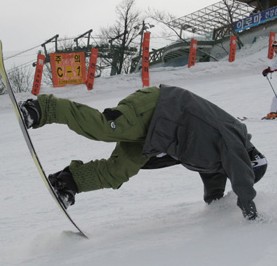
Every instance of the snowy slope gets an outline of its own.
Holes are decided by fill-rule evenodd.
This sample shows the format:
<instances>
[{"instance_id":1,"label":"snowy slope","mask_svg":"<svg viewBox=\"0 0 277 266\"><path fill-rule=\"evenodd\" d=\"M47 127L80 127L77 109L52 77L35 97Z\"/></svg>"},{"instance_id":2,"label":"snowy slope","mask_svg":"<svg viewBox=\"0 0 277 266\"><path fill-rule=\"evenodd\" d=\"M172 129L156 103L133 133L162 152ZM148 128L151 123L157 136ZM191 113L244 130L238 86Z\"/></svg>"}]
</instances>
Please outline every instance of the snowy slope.
<instances>
[{"instance_id":1,"label":"snowy slope","mask_svg":"<svg viewBox=\"0 0 277 266\"><path fill-rule=\"evenodd\" d=\"M203 186L197 173L189 171L181 166L152 171L142 171L118 190L104 190L79 194L76 199L76 203L69 211L73 219L89 236L90 240L84 240L74 233L74 229L59 210L41 181L30 156L17 122L7 95L0 96L0 115L1 125L0 160L1 164L0 179L0 265L22 265L35 266L46 265L143 266L183 265L196 266L222 265L235 266L275 266L277 262L277 168L276 143L277 121L262 121L258 119L245 122L249 130L253 135L253 143L267 156L269 163L268 172L262 181L255 186L258 193L255 202L263 219L251 222L245 220L236 204L236 198L228 183L225 198L208 206L203 201ZM226 59L219 62L197 64L194 68L162 68L151 70L151 84L156 85L162 83L184 87L210 100L235 116L244 116L260 118L268 112L273 94L266 79L260 73L267 65L267 39L262 39L252 45L245 48L237 54L237 60L231 64ZM79 159L85 161L108 157L115 145L91 141L69 131L66 126L56 125L48 125L43 128L30 131L35 146L47 174L55 172L69 164L72 159ZM53 93L59 97L67 98L101 109L115 106L119 100L141 87L141 82L138 74L96 79L95 90L88 92L83 86L54 89L50 88L43 88L41 93ZM18 100L29 98L31 94L17 94ZM271 82L277 87L277 78L275 73Z\"/></svg>"}]
</instances>

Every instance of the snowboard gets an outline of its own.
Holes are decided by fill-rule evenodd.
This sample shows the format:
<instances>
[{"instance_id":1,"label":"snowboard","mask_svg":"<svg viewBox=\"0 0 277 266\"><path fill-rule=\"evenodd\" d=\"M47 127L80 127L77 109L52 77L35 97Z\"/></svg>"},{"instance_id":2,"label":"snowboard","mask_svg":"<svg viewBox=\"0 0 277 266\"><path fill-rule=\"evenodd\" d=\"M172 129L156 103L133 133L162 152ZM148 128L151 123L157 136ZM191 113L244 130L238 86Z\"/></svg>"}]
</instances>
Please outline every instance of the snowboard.
<instances>
[{"instance_id":1,"label":"snowboard","mask_svg":"<svg viewBox=\"0 0 277 266\"><path fill-rule=\"evenodd\" d=\"M13 107L15 113L22 132L25 140L30 152L34 162L43 181L48 190L58 205L61 210L67 218L77 230L80 235L86 238L88 238L84 232L80 229L72 219L65 208L62 203L59 199L55 191L51 185L47 177L41 164L32 142L30 136L26 127L21 113L17 102L14 94L9 80L4 66L3 54L2 47L2 43L0 39L0 79L3 83L7 91L12 103Z\"/></svg>"}]
</instances>

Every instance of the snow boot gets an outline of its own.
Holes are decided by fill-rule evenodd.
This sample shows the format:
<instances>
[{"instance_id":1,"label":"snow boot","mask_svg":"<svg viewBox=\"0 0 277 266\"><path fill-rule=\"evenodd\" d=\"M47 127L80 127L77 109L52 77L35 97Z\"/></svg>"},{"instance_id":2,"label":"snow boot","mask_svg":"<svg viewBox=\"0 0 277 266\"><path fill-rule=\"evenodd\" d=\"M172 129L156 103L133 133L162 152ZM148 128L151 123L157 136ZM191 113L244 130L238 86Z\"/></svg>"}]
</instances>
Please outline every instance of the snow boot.
<instances>
[{"instance_id":1,"label":"snow boot","mask_svg":"<svg viewBox=\"0 0 277 266\"><path fill-rule=\"evenodd\" d=\"M48 178L58 197L61 202L65 208L66 209L75 203L75 196L78 191L77 186L69 169L69 167L66 167L65 169L54 174L49 174Z\"/></svg>"},{"instance_id":2,"label":"snow boot","mask_svg":"<svg viewBox=\"0 0 277 266\"><path fill-rule=\"evenodd\" d=\"M28 100L23 102L19 102L19 107L23 116L25 125L28 129L35 126L39 124L40 119L41 115L41 110L39 104L37 100L29 99Z\"/></svg>"},{"instance_id":3,"label":"snow boot","mask_svg":"<svg viewBox=\"0 0 277 266\"><path fill-rule=\"evenodd\" d=\"M275 112L271 112L267 114L267 115L262 118L262 120L273 120L277 118L277 113Z\"/></svg>"}]
</instances>

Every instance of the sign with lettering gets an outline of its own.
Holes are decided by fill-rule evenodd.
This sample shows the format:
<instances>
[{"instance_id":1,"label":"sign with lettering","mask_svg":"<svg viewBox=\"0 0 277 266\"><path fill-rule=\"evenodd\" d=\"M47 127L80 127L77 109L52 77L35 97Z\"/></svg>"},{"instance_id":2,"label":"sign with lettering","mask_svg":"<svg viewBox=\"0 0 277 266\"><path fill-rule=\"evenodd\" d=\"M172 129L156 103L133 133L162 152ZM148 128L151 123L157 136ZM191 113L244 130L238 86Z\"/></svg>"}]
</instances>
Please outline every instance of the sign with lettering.
<instances>
[{"instance_id":1,"label":"sign with lettering","mask_svg":"<svg viewBox=\"0 0 277 266\"><path fill-rule=\"evenodd\" d=\"M68 84L84 84L86 81L86 73L85 56L84 52L78 52L74 53L50 53L50 61L52 73L53 85L55 87L59 87L64 86Z\"/></svg>"},{"instance_id":2,"label":"sign with lettering","mask_svg":"<svg viewBox=\"0 0 277 266\"><path fill-rule=\"evenodd\" d=\"M265 10L257 13L255 13L250 16L240 20L234 23L234 30L237 32L243 31L250 28L254 27L267 22L271 20L273 20L277 18L277 6Z\"/></svg>"},{"instance_id":3,"label":"sign with lettering","mask_svg":"<svg viewBox=\"0 0 277 266\"><path fill-rule=\"evenodd\" d=\"M42 54L38 54L37 59L35 74L33 84L32 90L32 94L37 95L39 94L41 85L43 69L45 58L46 57Z\"/></svg>"},{"instance_id":4,"label":"sign with lettering","mask_svg":"<svg viewBox=\"0 0 277 266\"><path fill-rule=\"evenodd\" d=\"M92 90L93 88L95 76L96 70L96 66L98 54L98 49L96 48L92 48L91 51L90 60L88 68L87 80L86 81L87 88L88 90Z\"/></svg>"},{"instance_id":5,"label":"sign with lettering","mask_svg":"<svg viewBox=\"0 0 277 266\"><path fill-rule=\"evenodd\" d=\"M146 32L144 33L143 44L142 63L142 79L143 87L147 87L150 85L149 68L149 57L150 39L150 32Z\"/></svg>"}]
</instances>

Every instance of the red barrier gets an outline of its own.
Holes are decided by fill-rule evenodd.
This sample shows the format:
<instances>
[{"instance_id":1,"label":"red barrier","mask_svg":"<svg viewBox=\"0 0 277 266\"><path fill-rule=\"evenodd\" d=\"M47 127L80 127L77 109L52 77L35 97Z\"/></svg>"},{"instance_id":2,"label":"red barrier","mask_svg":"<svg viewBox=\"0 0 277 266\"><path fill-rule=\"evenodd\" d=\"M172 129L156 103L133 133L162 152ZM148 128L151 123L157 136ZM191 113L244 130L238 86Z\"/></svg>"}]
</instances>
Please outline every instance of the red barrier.
<instances>
[{"instance_id":1,"label":"red barrier","mask_svg":"<svg viewBox=\"0 0 277 266\"><path fill-rule=\"evenodd\" d=\"M86 85L88 90L92 90L93 88L95 76L96 68L98 53L98 49L96 48L92 48L91 51L90 59L88 68L88 72L87 76Z\"/></svg>"},{"instance_id":2,"label":"red barrier","mask_svg":"<svg viewBox=\"0 0 277 266\"><path fill-rule=\"evenodd\" d=\"M32 89L32 94L37 95L39 94L41 85L43 69L45 58L46 57L42 54L38 54L37 59L36 68L34 78Z\"/></svg>"},{"instance_id":3,"label":"red barrier","mask_svg":"<svg viewBox=\"0 0 277 266\"><path fill-rule=\"evenodd\" d=\"M190 45L190 49L188 63L188 68L189 68L195 65L196 63L197 47L197 40L196 40L192 38L191 41Z\"/></svg>"},{"instance_id":4,"label":"red barrier","mask_svg":"<svg viewBox=\"0 0 277 266\"><path fill-rule=\"evenodd\" d=\"M149 57L150 39L150 32L145 32L144 34L143 45L142 62L142 79L143 87L147 87L150 85L149 70Z\"/></svg>"},{"instance_id":5,"label":"red barrier","mask_svg":"<svg viewBox=\"0 0 277 266\"><path fill-rule=\"evenodd\" d=\"M274 55L274 50L272 46L272 45L275 40L275 32L270 32L269 39L268 53L268 57L269 59L273 59Z\"/></svg>"},{"instance_id":6,"label":"red barrier","mask_svg":"<svg viewBox=\"0 0 277 266\"><path fill-rule=\"evenodd\" d=\"M229 62L233 62L235 61L236 53L236 45L237 37L235 36L231 36L230 39L230 45L229 58Z\"/></svg>"}]
</instances>

